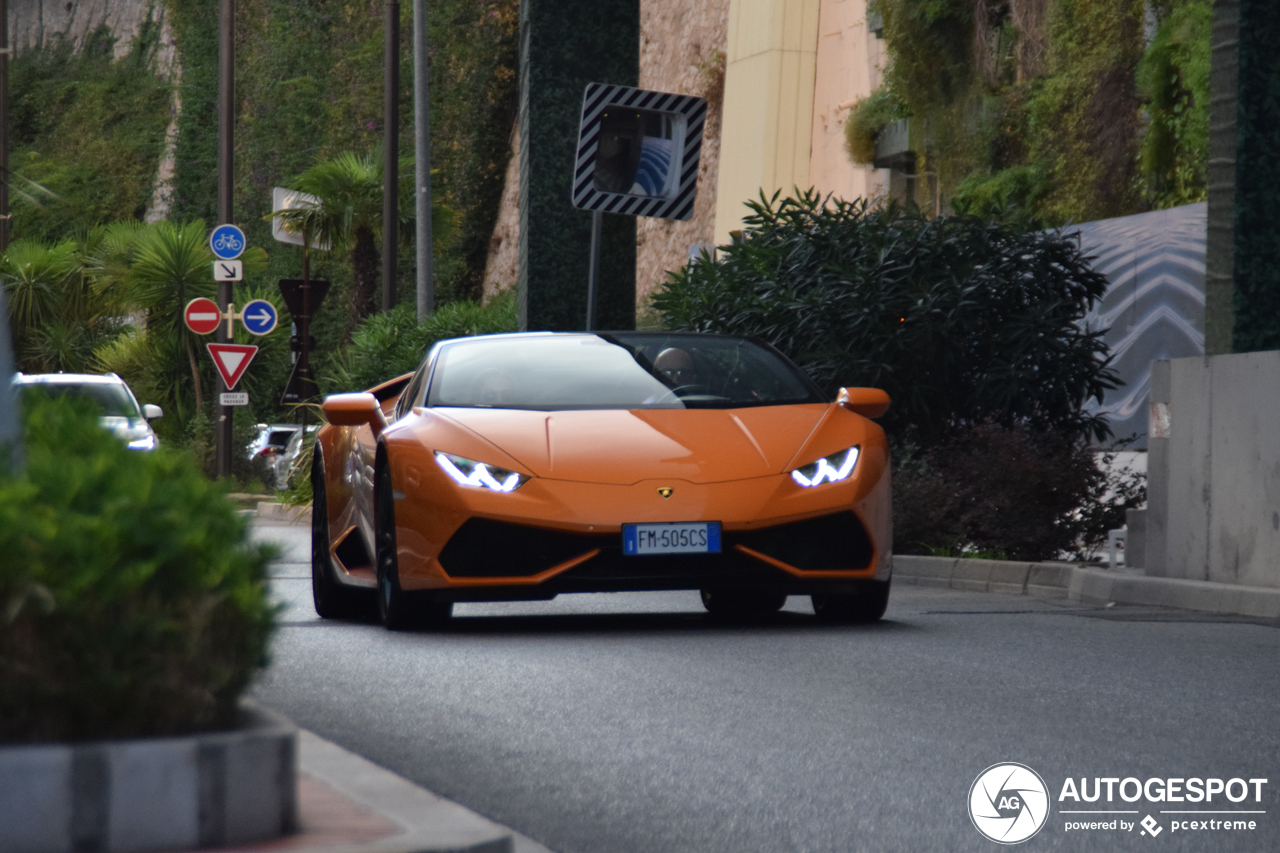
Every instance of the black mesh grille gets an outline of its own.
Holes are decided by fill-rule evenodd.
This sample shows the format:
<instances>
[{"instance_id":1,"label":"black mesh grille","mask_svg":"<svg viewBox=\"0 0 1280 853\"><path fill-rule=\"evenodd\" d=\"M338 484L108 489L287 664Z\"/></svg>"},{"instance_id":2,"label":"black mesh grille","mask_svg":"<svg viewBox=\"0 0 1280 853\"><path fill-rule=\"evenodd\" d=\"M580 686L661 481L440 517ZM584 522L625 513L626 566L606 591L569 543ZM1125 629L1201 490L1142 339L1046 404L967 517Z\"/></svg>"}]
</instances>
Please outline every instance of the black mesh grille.
<instances>
[{"instance_id":1,"label":"black mesh grille","mask_svg":"<svg viewBox=\"0 0 1280 853\"><path fill-rule=\"evenodd\" d=\"M579 535L473 517L463 524L446 545L439 558L444 570L453 577L522 577L534 575L593 549L617 544L620 535Z\"/></svg>"},{"instance_id":2,"label":"black mesh grille","mask_svg":"<svg viewBox=\"0 0 1280 853\"><path fill-rule=\"evenodd\" d=\"M439 557L444 570L452 577L529 577L597 548L602 553L560 577L587 581L691 578L722 573L761 570L764 564L733 549L737 543L805 571L865 569L871 563L873 548L867 533L853 512L843 512L812 519L748 532L725 532L722 538L722 554L627 557L621 553L621 534L573 534L479 518L470 519L454 534Z\"/></svg>"},{"instance_id":3,"label":"black mesh grille","mask_svg":"<svg viewBox=\"0 0 1280 853\"><path fill-rule=\"evenodd\" d=\"M803 570L845 570L866 568L873 558L873 546L864 527L852 512L842 512L793 523L746 532L728 533L724 536L729 547L739 544Z\"/></svg>"}]
</instances>

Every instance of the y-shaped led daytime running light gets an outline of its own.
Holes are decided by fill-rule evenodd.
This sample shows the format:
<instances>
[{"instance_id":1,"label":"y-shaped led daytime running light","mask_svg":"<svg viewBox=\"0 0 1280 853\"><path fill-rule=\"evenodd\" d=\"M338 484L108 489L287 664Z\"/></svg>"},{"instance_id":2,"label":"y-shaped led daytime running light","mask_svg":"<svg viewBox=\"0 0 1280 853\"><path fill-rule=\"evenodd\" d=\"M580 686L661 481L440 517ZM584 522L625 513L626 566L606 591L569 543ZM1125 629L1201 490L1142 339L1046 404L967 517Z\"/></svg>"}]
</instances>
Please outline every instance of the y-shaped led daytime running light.
<instances>
[{"instance_id":1,"label":"y-shaped led daytime running light","mask_svg":"<svg viewBox=\"0 0 1280 853\"><path fill-rule=\"evenodd\" d=\"M494 491L503 492L512 492L529 479L526 475L438 451L434 454L438 463L447 474L458 483L465 486L487 488Z\"/></svg>"},{"instance_id":2,"label":"y-shaped led daytime running light","mask_svg":"<svg viewBox=\"0 0 1280 853\"><path fill-rule=\"evenodd\" d=\"M856 464L859 454L859 446L854 446L792 471L791 476L796 483L803 487L817 486L825 482L836 482L844 480L850 476Z\"/></svg>"}]
</instances>

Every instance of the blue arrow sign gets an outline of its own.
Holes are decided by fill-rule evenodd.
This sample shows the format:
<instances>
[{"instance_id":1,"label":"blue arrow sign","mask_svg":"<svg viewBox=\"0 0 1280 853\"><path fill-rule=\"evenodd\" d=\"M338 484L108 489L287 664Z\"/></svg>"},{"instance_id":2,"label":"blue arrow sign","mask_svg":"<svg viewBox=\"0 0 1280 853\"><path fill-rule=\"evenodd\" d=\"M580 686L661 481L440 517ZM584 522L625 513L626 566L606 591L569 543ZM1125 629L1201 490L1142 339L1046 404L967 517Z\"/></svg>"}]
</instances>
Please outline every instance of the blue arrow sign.
<instances>
[{"instance_id":1,"label":"blue arrow sign","mask_svg":"<svg viewBox=\"0 0 1280 853\"><path fill-rule=\"evenodd\" d=\"M243 232L238 226L231 224L225 224L217 227L210 236L209 245L216 257L223 260L232 260L238 258L243 252L247 245L247 241Z\"/></svg>"},{"instance_id":2,"label":"blue arrow sign","mask_svg":"<svg viewBox=\"0 0 1280 853\"><path fill-rule=\"evenodd\" d=\"M278 321L278 314L276 309L269 301L257 299L247 303L244 307L240 318L247 331L255 335L260 336L268 334L274 330Z\"/></svg>"}]
</instances>

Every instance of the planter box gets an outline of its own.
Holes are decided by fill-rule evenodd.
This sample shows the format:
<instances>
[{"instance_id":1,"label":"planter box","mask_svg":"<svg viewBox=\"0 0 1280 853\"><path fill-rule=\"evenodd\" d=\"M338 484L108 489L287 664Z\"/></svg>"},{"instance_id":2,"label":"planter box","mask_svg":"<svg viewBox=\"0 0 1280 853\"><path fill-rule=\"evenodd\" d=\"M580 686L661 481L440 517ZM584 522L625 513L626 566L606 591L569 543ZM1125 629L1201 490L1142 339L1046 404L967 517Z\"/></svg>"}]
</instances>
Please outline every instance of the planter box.
<instances>
[{"instance_id":1,"label":"planter box","mask_svg":"<svg viewBox=\"0 0 1280 853\"><path fill-rule=\"evenodd\" d=\"M297 828L296 728L279 714L245 703L238 729L179 737L59 744L0 746L0 848L7 853L129 853L133 851L178 850L242 844L276 838Z\"/></svg>"}]
</instances>

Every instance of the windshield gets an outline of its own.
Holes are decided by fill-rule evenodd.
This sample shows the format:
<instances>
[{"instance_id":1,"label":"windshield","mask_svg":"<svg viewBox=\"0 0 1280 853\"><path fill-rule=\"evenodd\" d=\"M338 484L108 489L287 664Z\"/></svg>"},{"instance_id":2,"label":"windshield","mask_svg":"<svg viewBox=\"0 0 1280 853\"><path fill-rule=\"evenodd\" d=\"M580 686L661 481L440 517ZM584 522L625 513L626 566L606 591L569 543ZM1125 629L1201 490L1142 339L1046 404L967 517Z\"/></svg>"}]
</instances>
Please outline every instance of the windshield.
<instances>
[{"instance_id":1,"label":"windshield","mask_svg":"<svg viewBox=\"0 0 1280 853\"><path fill-rule=\"evenodd\" d=\"M444 345L439 353L427 402L429 406L510 408L544 410L724 408L826 402L816 387L793 366L764 346L745 339L681 333L619 333L463 340Z\"/></svg>"},{"instance_id":2,"label":"windshield","mask_svg":"<svg viewBox=\"0 0 1280 853\"><path fill-rule=\"evenodd\" d=\"M38 382L22 384L25 394L33 391L55 397L69 395L91 401L100 409L103 416L108 417L142 418L142 414L135 399L125 386L112 383L96 383Z\"/></svg>"}]
</instances>

